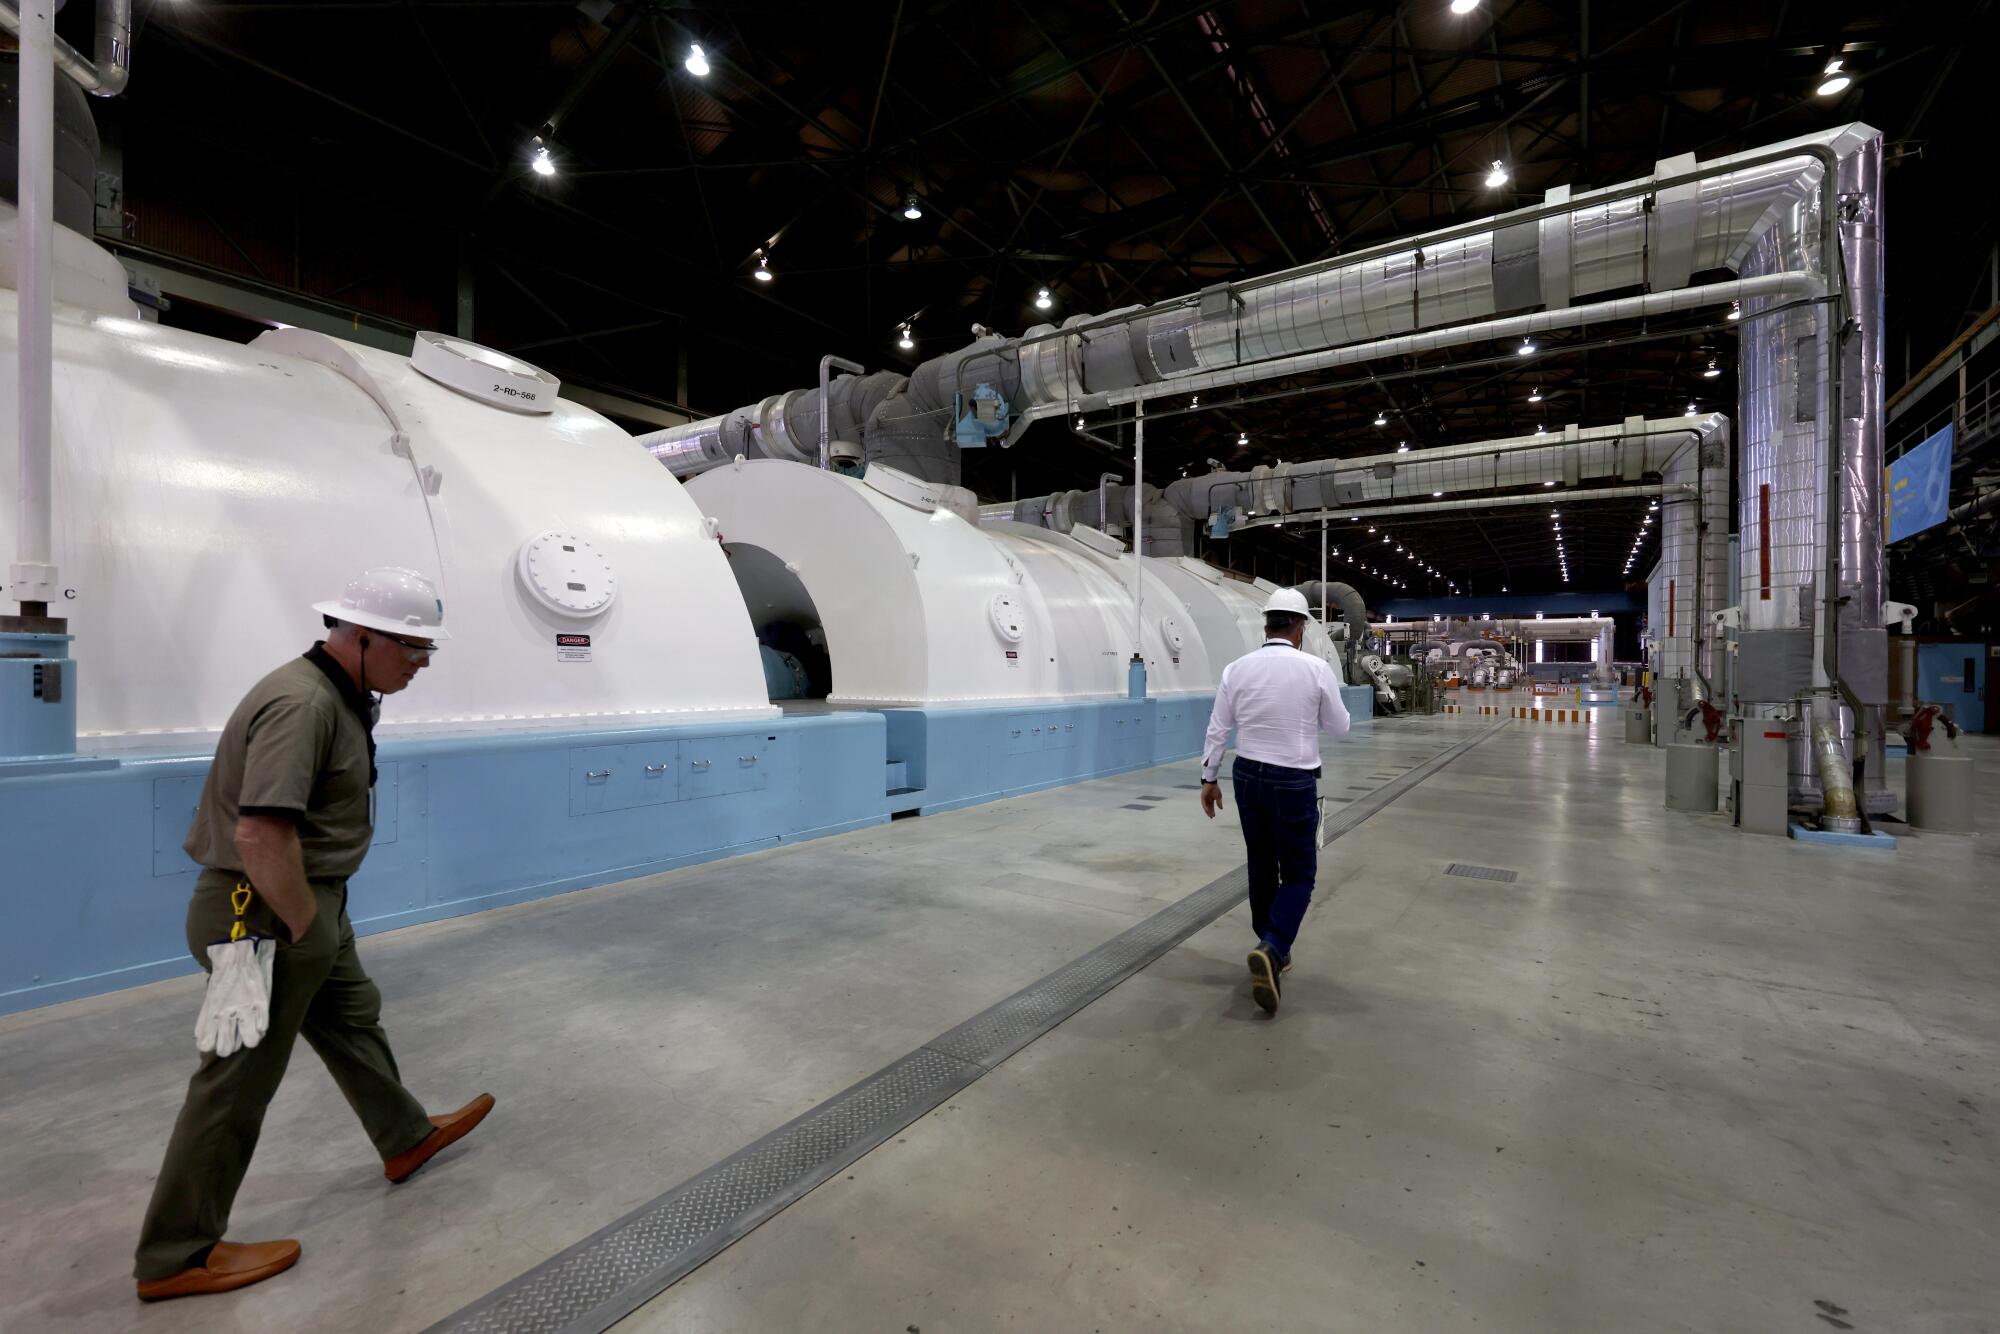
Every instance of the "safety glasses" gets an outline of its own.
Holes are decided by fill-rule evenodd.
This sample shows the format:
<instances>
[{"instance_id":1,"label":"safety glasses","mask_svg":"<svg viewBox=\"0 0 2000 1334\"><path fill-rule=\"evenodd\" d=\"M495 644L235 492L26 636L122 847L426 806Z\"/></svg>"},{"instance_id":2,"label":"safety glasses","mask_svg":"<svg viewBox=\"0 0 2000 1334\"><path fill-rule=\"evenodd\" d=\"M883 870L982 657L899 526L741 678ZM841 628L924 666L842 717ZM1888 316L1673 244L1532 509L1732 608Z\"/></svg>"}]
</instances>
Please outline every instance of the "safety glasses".
<instances>
[{"instance_id":1,"label":"safety glasses","mask_svg":"<svg viewBox=\"0 0 2000 1334\"><path fill-rule=\"evenodd\" d=\"M383 637L401 648L410 663L421 663L427 661L436 650L437 646L432 643L410 640L382 632L377 633L383 633Z\"/></svg>"}]
</instances>

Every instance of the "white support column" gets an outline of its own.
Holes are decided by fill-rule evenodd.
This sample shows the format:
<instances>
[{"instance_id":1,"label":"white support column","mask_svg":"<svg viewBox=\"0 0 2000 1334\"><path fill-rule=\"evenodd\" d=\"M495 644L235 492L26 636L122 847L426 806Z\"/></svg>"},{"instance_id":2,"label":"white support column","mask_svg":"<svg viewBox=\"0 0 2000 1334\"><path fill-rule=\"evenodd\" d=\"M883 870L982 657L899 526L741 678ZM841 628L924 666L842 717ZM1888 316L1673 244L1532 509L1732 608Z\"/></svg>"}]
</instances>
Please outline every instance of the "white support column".
<instances>
[{"instance_id":1,"label":"white support column","mask_svg":"<svg viewBox=\"0 0 2000 1334\"><path fill-rule=\"evenodd\" d=\"M1134 635L1134 654L1143 660L1143 530L1144 404L1135 403L1134 435L1135 441L1135 460L1131 498L1132 517L1135 620Z\"/></svg>"},{"instance_id":2,"label":"white support column","mask_svg":"<svg viewBox=\"0 0 2000 1334\"><path fill-rule=\"evenodd\" d=\"M51 426L55 40L53 26L55 0L20 0L17 290L18 294L18 396L19 486L16 555L9 572L8 596L21 605L22 614L46 614L47 605L56 599L57 570L53 562L52 513L53 476Z\"/></svg>"}]
</instances>

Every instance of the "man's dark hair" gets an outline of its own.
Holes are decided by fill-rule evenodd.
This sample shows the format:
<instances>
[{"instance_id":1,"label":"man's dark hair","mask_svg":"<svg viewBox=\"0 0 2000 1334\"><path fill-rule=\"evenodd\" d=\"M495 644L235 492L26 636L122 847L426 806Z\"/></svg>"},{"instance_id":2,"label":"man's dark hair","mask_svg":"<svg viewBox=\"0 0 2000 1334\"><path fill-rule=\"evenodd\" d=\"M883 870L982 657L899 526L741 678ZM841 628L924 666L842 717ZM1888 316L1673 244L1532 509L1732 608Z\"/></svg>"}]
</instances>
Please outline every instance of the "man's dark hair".
<instances>
[{"instance_id":1,"label":"man's dark hair","mask_svg":"<svg viewBox=\"0 0 2000 1334\"><path fill-rule=\"evenodd\" d=\"M1308 618L1304 615L1287 612L1266 612L1264 619L1265 629L1268 635L1288 635L1304 624Z\"/></svg>"}]
</instances>

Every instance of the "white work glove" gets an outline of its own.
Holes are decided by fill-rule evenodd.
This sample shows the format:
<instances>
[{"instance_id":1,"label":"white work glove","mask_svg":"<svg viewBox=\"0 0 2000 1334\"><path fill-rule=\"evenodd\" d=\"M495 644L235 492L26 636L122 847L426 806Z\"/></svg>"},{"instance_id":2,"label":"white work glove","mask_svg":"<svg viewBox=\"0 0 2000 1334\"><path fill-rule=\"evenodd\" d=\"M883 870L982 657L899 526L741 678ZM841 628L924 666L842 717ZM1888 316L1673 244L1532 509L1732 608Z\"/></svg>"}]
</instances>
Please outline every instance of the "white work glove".
<instances>
[{"instance_id":1,"label":"white work glove","mask_svg":"<svg viewBox=\"0 0 2000 1334\"><path fill-rule=\"evenodd\" d=\"M257 1046L268 1029L276 941L263 937L248 937L241 940L212 944L206 947L211 966L207 988L196 1024L197 1049L226 1058L241 1048Z\"/></svg>"}]
</instances>

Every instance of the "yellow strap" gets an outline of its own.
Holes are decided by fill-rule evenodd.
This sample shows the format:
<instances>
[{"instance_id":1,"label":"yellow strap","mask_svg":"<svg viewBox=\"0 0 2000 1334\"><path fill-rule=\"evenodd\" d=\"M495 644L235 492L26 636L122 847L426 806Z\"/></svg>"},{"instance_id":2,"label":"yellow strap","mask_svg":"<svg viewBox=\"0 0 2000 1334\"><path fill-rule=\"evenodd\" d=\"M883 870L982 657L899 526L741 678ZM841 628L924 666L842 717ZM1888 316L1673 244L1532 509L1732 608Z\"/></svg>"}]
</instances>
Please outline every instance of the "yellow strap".
<instances>
[{"instance_id":1,"label":"yellow strap","mask_svg":"<svg viewBox=\"0 0 2000 1334\"><path fill-rule=\"evenodd\" d=\"M243 939L248 933L243 917L251 899L253 891L247 882L238 882L231 894L231 901L235 919L231 927L229 938L232 942Z\"/></svg>"}]
</instances>

